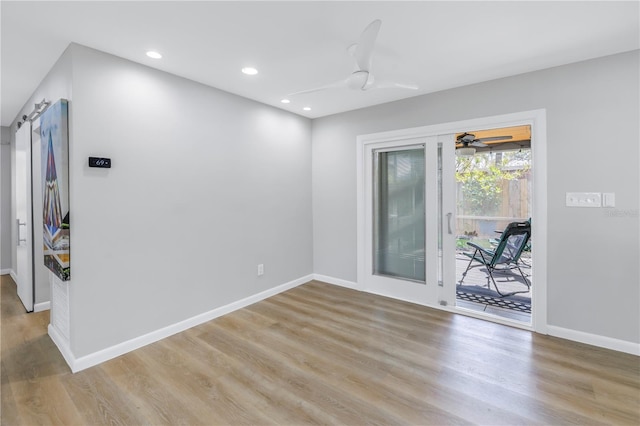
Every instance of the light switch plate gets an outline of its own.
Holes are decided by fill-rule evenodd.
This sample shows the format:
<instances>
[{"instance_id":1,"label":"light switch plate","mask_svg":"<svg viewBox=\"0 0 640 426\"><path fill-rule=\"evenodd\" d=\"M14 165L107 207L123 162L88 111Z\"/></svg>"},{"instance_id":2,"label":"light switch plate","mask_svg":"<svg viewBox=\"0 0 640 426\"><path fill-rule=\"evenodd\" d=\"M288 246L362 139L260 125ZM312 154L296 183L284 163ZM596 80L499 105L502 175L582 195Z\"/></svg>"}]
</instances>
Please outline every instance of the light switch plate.
<instances>
[{"instance_id":1,"label":"light switch plate","mask_svg":"<svg viewBox=\"0 0 640 426\"><path fill-rule=\"evenodd\" d=\"M615 193L603 193L602 196L602 206L605 207L615 207Z\"/></svg>"},{"instance_id":2,"label":"light switch plate","mask_svg":"<svg viewBox=\"0 0 640 426\"><path fill-rule=\"evenodd\" d=\"M602 197L601 193L591 192L566 192L566 206L571 207L602 207Z\"/></svg>"}]
</instances>

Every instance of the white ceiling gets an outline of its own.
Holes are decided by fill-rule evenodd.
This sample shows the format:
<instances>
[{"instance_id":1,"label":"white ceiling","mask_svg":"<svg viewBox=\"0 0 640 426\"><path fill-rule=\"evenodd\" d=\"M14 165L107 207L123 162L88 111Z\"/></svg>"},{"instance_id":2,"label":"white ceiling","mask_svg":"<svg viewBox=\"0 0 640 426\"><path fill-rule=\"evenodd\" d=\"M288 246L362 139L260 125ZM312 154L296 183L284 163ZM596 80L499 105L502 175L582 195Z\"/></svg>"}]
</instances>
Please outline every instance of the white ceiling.
<instances>
[{"instance_id":1,"label":"white ceiling","mask_svg":"<svg viewBox=\"0 0 640 426\"><path fill-rule=\"evenodd\" d=\"M418 95L640 48L639 2L587 1L522 2L446 1L309 2L305 1L266 2L179 2L152 1L130 2L21 2L1 1L1 125L8 126L70 42L75 42L308 117L314 118ZM345 78L353 71L353 60L345 50L373 19L382 19L382 25L375 48L372 70L377 79L396 79L418 83L420 90L383 89L361 92L340 89L294 96L288 106L279 102L286 94L311 88ZM248 65L255 66L260 73L252 77L242 74L239 69ZM162 60L152 60L144 55L151 48L165 55ZM301 110L305 105L313 109L308 112Z\"/></svg>"}]
</instances>

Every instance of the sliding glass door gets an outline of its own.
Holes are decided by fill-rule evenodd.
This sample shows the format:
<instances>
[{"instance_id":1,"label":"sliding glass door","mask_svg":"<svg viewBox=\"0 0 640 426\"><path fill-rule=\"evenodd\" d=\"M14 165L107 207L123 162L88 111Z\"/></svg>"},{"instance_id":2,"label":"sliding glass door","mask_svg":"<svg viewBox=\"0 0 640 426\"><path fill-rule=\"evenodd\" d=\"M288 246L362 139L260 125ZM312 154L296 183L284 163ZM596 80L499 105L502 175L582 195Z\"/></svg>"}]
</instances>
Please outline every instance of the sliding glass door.
<instances>
[{"instance_id":1,"label":"sliding glass door","mask_svg":"<svg viewBox=\"0 0 640 426\"><path fill-rule=\"evenodd\" d=\"M424 146L413 146L406 148L382 149L374 151L373 218L373 274L397 278L421 283L425 283L425 153Z\"/></svg>"},{"instance_id":2,"label":"sliding glass door","mask_svg":"<svg viewBox=\"0 0 640 426\"><path fill-rule=\"evenodd\" d=\"M453 135L444 135L412 139L377 142L365 145L363 150L364 226L364 255L362 261L363 289L375 293L423 304L448 304L455 299L453 277L450 281L451 291L446 292L443 286L446 277L451 277L455 274L445 271L454 264L443 259L443 244L449 239L455 244L450 225L443 229L443 222L451 219L454 209L445 203L453 204L454 192L453 179L443 178L443 156L454 150ZM447 191L452 195L443 195L443 191Z\"/></svg>"}]
</instances>

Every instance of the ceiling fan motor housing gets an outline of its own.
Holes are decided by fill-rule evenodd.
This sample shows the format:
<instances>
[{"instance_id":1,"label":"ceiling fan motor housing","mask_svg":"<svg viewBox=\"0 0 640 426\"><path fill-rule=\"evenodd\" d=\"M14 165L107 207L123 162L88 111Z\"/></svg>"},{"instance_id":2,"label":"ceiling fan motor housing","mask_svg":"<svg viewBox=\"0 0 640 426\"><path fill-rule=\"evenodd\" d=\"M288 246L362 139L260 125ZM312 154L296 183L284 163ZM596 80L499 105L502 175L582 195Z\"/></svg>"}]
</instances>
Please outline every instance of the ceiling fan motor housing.
<instances>
[{"instance_id":1,"label":"ceiling fan motor housing","mask_svg":"<svg viewBox=\"0 0 640 426\"><path fill-rule=\"evenodd\" d=\"M358 70L351 74L347 81L347 85L350 89L357 90L366 90L373 85L373 76L367 71L362 70Z\"/></svg>"}]
</instances>

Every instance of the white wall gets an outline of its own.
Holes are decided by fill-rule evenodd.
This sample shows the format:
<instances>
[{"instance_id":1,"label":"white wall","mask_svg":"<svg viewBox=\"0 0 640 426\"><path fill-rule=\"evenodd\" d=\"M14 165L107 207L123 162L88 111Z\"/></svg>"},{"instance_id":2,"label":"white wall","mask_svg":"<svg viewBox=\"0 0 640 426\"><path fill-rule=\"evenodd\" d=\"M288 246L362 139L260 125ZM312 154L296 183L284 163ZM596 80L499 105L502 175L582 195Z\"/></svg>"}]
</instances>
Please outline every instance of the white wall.
<instances>
[{"instance_id":1,"label":"white wall","mask_svg":"<svg viewBox=\"0 0 640 426\"><path fill-rule=\"evenodd\" d=\"M72 45L73 69L73 91L70 157L71 281L70 285L71 351L78 358L283 284L312 273L311 155L311 127L308 119L81 46ZM89 155L111 157L112 169L93 169L86 166ZM264 264L265 274L258 278L256 268L259 263Z\"/></svg>"},{"instance_id":2,"label":"white wall","mask_svg":"<svg viewBox=\"0 0 640 426\"><path fill-rule=\"evenodd\" d=\"M358 135L545 108L547 112L548 226L548 324L576 331L635 343L640 342L639 227L639 143L639 52L636 51L459 88L314 120L312 124L314 259L314 273L352 282L357 281L356 200L356 139ZM566 208L564 204L567 191L616 192L615 210Z\"/></svg>"},{"instance_id":3,"label":"white wall","mask_svg":"<svg viewBox=\"0 0 640 426\"><path fill-rule=\"evenodd\" d=\"M11 239L11 152L10 148L11 136L9 127L1 127L0 158L0 271L7 274L11 268L11 261L12 257L11 248L12 248Z\"/></svg>"}]
</instances>

